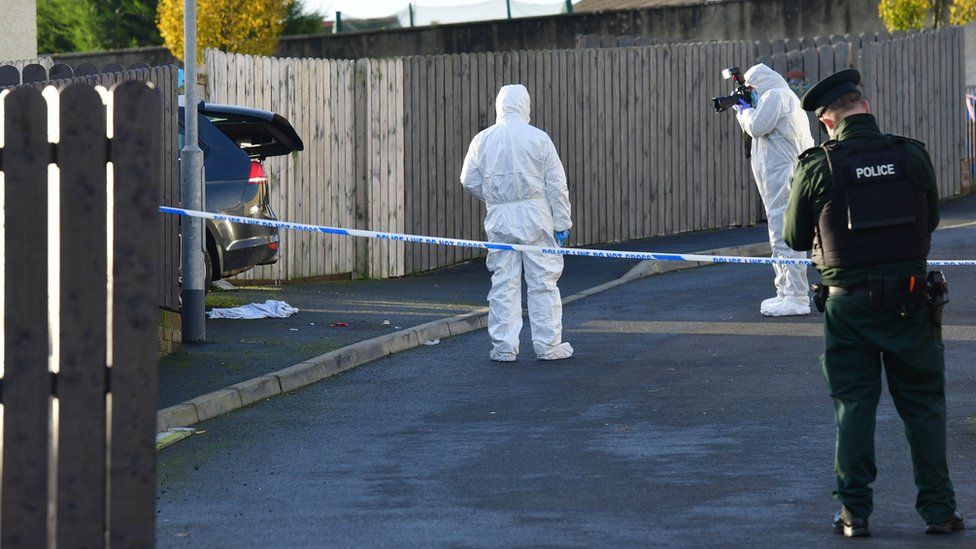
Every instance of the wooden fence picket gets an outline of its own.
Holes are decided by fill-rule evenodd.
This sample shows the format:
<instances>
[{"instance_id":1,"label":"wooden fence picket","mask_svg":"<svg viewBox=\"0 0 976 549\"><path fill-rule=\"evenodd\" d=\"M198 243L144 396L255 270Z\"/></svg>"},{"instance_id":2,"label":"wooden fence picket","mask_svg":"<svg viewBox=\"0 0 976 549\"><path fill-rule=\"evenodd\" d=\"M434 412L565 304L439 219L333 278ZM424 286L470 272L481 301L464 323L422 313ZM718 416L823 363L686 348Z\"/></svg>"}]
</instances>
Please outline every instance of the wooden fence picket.
<instances>
[{"instance_id":1,"label":"wooden fence picket","mask_svg":"<svg viewBox=\"0 0 976 549\"><path fill-rule=\"evenodd\" d=\"M111 424L110 542L112 546L133 547L151 547L154 543L153 525L155 514L155 443L157 368L156 346L158 311L154 299L158 257L143 241L144 235L157 233L159 220L157 190L160 176L159 136L161 120L161 95L141 82L127 81L116 85L113 90L114 99L112 160L114 165L114 219L111 372L112 409Z\"/></svg>"},{"instance_id":2,"label":"wooden fence picket","mask_svg":"<svg viewBox=\"0 0 976 549\"><path fill-rule=\"evenodd\" d=\"M107 191L104 148L101 155L92 153L92 144L106 142L106 109L98 92L88 84L74 83L60 92L58 163L71 169L60 170L60 204L71 205L60 210L60 321L61 325L58 382L59 404L57 520L57 540L59 546L100 547L104 542L106 495L106 379L107 353L106 323L90 321L105 318L107 310L107 291L105 281L108 263L108 242L93 242L92 236L106 234Z\"/></svg>"},{"instance_id":3,"label":"wooden fence picket","mask_svg":"<svg viewBox=\"0 0 976 549\"><path fill-rule=\"evenodd\" d=\"M48 479L47 470L50 448L48 436L52 379L49 366L51 348L47 314L48 309L47 220L48 205L47 166L50 160L47 126L47 105L39 90L29 87L14 89L3 101L4 228L5 256L18 259L6 262L4 294L4 340L2 473L0 480L0 546L13 548L47 547Z\"/></svg>"}]
</instances>

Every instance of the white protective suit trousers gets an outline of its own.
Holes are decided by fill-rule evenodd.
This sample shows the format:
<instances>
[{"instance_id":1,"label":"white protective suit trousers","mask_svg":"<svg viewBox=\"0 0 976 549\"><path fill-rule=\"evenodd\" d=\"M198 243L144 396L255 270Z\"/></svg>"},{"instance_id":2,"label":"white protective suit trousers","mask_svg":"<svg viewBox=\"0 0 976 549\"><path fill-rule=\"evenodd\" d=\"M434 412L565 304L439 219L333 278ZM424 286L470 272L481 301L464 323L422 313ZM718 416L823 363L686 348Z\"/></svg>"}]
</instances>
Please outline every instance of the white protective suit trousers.
<instances>
[{"instance_id":1,"label":"white protective suit trousers","mask_svg":"<svg viewBox=\"0 0 976 549\"><path fill-rule=\"evenodd\" d=\"M772 258L806 258L806 252L798 252L786 245L783 236L785 214L790 194L790 186L793 170L791 166L784 166L776 171L762 165L753 158L753 171L766 212L770 245ZM791 298L798 301L808 300L807 266L772 265L776 276L774 281L778 298Z\"/></svg>"},{"instance_id":2,"label":"white protective suit trousers","mask_svg":"<svg viewBox=\"0 0 976 549\"><path fill-rule=\"evenodd\" d=\"M542 357L556 350L562 341L561 326L562 313L561 296L557 283L563 269L563 256L537 253L497 250L490 250L485 264L491 273L491 288L488 294L489 309L488 320L488 330L495 354L518 355L522 320L521 288L523 270L527 287L527 298L533 345L536 355ZM525 243L542 246L555 246L555 240L551 238L541 242Z\"/></svg>"}]
</instances>

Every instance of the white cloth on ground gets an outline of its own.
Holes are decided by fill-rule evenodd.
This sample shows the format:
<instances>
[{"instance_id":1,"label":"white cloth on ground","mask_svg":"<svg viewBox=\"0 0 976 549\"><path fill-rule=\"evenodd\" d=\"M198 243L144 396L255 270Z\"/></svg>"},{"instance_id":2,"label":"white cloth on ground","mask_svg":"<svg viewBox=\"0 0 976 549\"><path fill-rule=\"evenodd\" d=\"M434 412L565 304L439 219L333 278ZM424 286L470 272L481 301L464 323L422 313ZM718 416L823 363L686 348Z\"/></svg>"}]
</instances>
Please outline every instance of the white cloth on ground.
<instances>
[{"instance_id":1,"label":"white cloth on ground","mask_svg":"<svg viewBox=\"0 0 976 549\"><path fill-rule=\"evenodd\" d=\"M759 99L754 109L742 109L736 117L743 130L753 137L751 155L751 166L766 212L772 258L805 258L807 253L794 251L786 245L783 239L784 218L798 157L800 153L814 145L807 116L803 110L799 99L782 76L763 64L758 64L749 69L744 76L747 85L755 87ZM806 266L773 265L777 297L807 298L809 289Z\"/></svg>"},{"instance_id":2,"label":"white cloth on ground","mask_svg":"<svg viewBox=\"0 0 976 549\"><path fill-rule=\"evenodd\" d=\"M546 133L530 125L530 100L527 89L520 84L503 86L496 99L496 123L473 137L464 161L460 180L465 190L486 203L485 229L490 242L556 247L553 232L571 229L570 204L565 172L552 141ZM539 357L561 347L561 299L557 283L563 268L563 257L558 255L492 250L488 252L487 267L492 273L492 286L488 296L489 306L488 328L495 356L517 354L519 350L519 334L522 326L521 283L523 269L528 290L527 296L534 351Z\"/></svg>"},{"instance_id":3,"label":"white cloth on ground","mask_svg":"<svg viewBox=\"0 0 976 549\"><path fill-rule=\"evenodd\" d=\"M267 300L266 302L258 304L259 303L230 308L214 308L208 313L208 317L212 319L249 319L272 318L286 318L300 311L283 301L273 300Z\"/></svg>"}]
</instances>

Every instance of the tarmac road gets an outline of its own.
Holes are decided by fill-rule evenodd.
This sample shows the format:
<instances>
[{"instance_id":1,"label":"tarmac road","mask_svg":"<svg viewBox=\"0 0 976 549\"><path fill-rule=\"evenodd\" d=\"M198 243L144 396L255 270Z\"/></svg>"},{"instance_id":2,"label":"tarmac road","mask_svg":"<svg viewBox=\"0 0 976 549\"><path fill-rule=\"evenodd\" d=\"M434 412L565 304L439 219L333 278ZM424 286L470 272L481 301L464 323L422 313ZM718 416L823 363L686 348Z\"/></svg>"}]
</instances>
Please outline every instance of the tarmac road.
<instances>
[{"instance_id":1,"label":"tarmac road","mask_svg":"<svg viewBox=\"0 0 976 549\"><path fill-rule=\"evenodd\" d=\"M838 505L831 499L834 430L832 407L816 360L822 348L820 315L767 320L758 314L759 302L772 292L770 267L724 265L674 273L634 282L565 307L566 338L578 349L572 360L552 363L536 361L525 333L522 358L510 366L489 362L487 333L479 331L387 358L293 393L199 425L206 431L159 453L158 546L162 547L344 547L464 545L820 547L849 542L831 533L828 522ZM961 511L976 523L976 373L976 270L948 269L953 300L945 314L950 424L950 467ZM878 466L871 539L860 545L877 547L976 546L976 532L936 539L922 534L922 520L915 514L910 462L899 419L887 395L878 411ZM976 258L976 226L938 232L932 257Z\"/></svg>"}]
</instances>

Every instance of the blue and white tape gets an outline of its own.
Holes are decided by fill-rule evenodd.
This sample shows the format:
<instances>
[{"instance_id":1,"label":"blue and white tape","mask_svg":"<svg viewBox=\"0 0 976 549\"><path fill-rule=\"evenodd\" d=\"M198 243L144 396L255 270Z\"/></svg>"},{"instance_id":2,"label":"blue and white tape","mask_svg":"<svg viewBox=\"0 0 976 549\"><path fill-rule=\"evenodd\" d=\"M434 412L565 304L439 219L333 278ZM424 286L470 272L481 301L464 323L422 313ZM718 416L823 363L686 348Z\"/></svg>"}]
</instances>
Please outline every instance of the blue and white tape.
<instances>
[{"instance_id":1,"label":"blue and white tape","mask_svg":"<svg viewBox=\"0 0 976 549\"><path fill-rule=\"evenodd\" d=\"M774 264L787 265L811 265L811 260L805 259L706 255L623 251L558 247L554 248L517 244L507 244L468 240L342 228L288 222L220 214L165 206L160 206L160 211L164 213L192 217L309 232L404 242L496 250L504 250L599 258L637 260L676 261L770 265ZM969 267L976 266L976 260L935 260L927 262L929 266L936 267L965 266Z\"/></svg>"}]
</instances>

